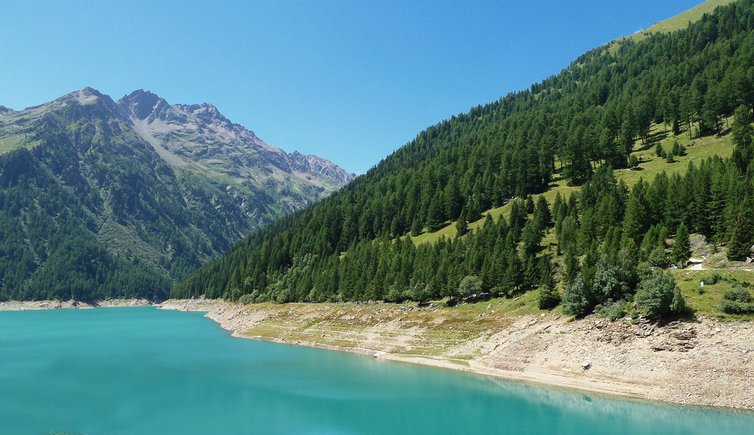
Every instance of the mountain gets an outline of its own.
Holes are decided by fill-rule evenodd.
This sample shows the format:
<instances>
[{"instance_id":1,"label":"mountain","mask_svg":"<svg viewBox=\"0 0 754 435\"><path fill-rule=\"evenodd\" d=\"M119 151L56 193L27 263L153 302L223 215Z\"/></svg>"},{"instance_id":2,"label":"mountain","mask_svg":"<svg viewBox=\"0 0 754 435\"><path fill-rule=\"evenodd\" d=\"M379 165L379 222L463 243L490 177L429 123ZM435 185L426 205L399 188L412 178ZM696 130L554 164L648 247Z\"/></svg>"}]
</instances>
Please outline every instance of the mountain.
<instances>
[{"instance_id":1,"label":"mountain","mask_svg":"<svg viewBox=\"0 0 754 435\"><path fill-rule=\"evenodd\" d=\"M249 302L269 301L416 300L468 297L482 292L505 297L542 287L543 305L552 306L562 300L568 312L581 315L599 307L620 317L629 308L653 310L646 315L675 315L683 310L683 300L661 267L687 260L689 231L729 248L728 257L738 260L754 240L752 148L751 115L754 99L754 5L748 0L718 8L677 32L652 32L639 41L628 38L588 51L555 76L430 127L335 195L253 233L223 255L173 287L171 297L209 296ZM453 237L437 237L433 243L414 243L414 237L450 226L456 230ZM618 171L631 174L631 185L615 176ZM653 178L642 179L642 174L652 162ZM685 171L678 168L677 158L690 162ZM475 230L467 224L484 218ZM656 169L662 164L672 175ZM507 213L485 213L505 208Z\"/></svg>"},{"instance_id":2,"label":"mountain","mask_svg":"<svg viewBox=\"0 0 754 435\"><path fill-rule=\"evenodd\" d=\"M45 104L20 111L0 109L0 298L101 298L119 296L164 297L173 279L180 278L209 258L224 251L252 229L323 198L352 179L353 175L320 157L289 154L260 140L253 132L228 120L212 104L172 105L153 93L138 90L117 101L91 88L84 88Z\"/></svg>"}]
</instances>

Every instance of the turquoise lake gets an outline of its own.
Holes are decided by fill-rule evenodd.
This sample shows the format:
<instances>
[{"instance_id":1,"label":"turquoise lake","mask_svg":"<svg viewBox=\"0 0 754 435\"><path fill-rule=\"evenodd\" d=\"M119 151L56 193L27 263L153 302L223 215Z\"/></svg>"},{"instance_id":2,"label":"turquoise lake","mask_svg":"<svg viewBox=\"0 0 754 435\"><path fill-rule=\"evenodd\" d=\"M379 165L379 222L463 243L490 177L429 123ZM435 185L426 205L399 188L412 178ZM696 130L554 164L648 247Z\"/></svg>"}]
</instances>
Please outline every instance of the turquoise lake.
<instances>
[{"instance_id":1,"label":"turquoise lake","mask_svg":"<svg viewBox=\"0 0 754 435\"><path fill-rule=\"evenodd\" d=\"M0 434L80 433L85 434L240 434L244 433L335 434L367 433L444 434L750 434L754 432L754 414L710 409L681 407L596 396L491 379L451 371L377 360L364 356L233 338L203 314L159 310L151 308L105 308L86 310L0 312Z\"/></svg>"}]
</instances>

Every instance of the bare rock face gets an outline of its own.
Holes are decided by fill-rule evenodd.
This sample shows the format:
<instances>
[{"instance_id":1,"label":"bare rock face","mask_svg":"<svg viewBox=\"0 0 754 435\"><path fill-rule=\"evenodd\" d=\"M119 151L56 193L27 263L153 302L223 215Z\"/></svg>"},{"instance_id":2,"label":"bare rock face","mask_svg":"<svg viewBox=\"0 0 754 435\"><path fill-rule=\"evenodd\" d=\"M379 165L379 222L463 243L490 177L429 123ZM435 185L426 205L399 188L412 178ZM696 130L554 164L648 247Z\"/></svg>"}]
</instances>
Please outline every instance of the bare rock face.
<instances>
[{"instance_id":1,"label":"bare rock face","mask_svg":"<svg viewBox=\"0 0 754 435\"><path fill-rule=\"evenodd\" d=\"M285 198L286 210L300 207L327 194L351 181L355 177L331 162L316 156L305 156L297 152L290 154L261 140L254 132L230 121L212 104L170 104L158 96L148 91L138 90L122 98L117 103L124 116L130 120L135 131L159 153L172 167L198 166L207 171L220 174L236 181L235 189L244 190L244 186L276 191L303 192L297 197Z\"/></svg>"},{"instance_id":2,"label":"bare rock face","mask_svg":"<svg viewBox=\"0 0 754 435\"><path fill-rule=\"evenodd\" d=\"M291 163L291 167L295 172L310 174L317 174L338 184L343 185L351 181L356 175L347 172L332 162L314 155L304 155L295 150L294 152L288 155Z\"/></svg>"}]
</instances>

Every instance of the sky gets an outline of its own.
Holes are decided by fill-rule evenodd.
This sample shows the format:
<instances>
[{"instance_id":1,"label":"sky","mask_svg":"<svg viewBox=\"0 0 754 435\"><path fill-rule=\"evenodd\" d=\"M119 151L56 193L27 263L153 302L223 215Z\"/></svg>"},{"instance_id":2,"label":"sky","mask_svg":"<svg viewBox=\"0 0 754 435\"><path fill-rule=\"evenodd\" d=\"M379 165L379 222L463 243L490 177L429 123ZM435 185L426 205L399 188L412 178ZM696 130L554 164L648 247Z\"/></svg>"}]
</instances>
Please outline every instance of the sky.
<instances>
[{"instance_id":1,"label":"sky","mask_svg":"<svg viewBox=\"0 0 754 435\"><path fill-rule=\"evenodd\" d=\"M481 104L489 103L559 72L583 52L619 37L628 35L692 7L701 0L597 0L389 1L334 0L208 1L74 1L0 0L0 104L17 110L48 101L88 85L116 99L137 89L151 90L171 103L212 103L233 122L244 125L273 146L328 158L351 172L363 173L429 126Z\"/></svg>"}]
</instances>

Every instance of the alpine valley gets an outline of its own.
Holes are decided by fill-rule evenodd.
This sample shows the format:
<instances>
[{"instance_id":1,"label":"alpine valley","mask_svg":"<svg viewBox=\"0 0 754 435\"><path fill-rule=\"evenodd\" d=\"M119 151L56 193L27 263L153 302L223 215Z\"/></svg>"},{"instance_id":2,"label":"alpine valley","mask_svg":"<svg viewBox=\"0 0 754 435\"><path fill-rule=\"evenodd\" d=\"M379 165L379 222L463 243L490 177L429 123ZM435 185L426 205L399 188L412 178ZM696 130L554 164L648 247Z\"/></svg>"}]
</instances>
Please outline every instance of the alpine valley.
<instances>
[{"instance_id":1,"label":"alpine valley","mask_svg":"<svg viewBox=\"0 0 754 435\"><path fill-rule=\"evenodd\" d=\"M228 120L212 104L173 105L151 92L137 90L117 101L91 88L84 88L45 104L17 111L0 106L0 299L62 299L95 300L132 297L160 300L166 297L173 280L180 279L213 256L225 251L250 230L316 201L350 181L354 176L326 159L294 152L289 154L264 142L249 130Z\"/></svg>"}]
</instances>

